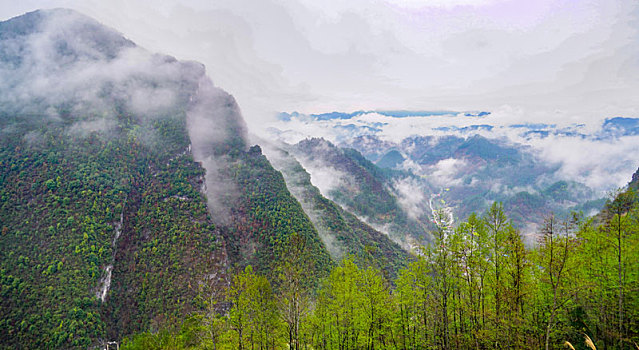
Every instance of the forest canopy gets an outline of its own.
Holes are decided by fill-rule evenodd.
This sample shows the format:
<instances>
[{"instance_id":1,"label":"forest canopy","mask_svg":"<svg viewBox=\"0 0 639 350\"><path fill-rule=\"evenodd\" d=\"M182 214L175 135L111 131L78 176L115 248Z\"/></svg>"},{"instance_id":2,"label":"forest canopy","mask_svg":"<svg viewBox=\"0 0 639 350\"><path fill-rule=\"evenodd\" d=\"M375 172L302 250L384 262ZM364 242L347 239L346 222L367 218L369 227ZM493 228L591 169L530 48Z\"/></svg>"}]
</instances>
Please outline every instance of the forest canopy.
<instances>
[{"instance_id":1,"label":"forest canopy","mask_svg":"<svg viewBox=\"0 0 639 350\"><path fill-rule=\"evenodd\" d=\"M359 266L350 258L344 258L314 290L305 287L303 273L290 264L272 276L257 275L250 266L237 272L225 293L229 307L224 314L213 312L194 315L181 323L154 333L145 332L124 340L123 349L377 349L488 349L492 348L563 349L635 349L639 340L639 232L639 213L635 191L629 190L618 194L597 217L586 219L576 213L567 218L548 217L538 233L536 243L528 247L506 216L502 205L496 202L484 215L473 215L455 227L438 226L433 244L427 247L392 280L387 280L379 269L371 266Z\"/></svg>"}]
</instances>

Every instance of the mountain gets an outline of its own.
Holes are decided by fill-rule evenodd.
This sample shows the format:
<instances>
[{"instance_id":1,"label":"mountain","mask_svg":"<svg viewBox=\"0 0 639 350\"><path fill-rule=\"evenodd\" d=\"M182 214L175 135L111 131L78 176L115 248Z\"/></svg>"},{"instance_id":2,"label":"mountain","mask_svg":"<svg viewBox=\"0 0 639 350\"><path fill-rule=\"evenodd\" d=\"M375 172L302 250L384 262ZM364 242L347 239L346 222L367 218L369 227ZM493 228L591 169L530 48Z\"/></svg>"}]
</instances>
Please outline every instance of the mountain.
<instances>
[{"instance_id":1,"label":"mountain","mask_svg":"<svg viewBox=\"0 0 639 350\"><path fill-rule=\"evenodd\" d=\"M79 13L67 9L38 10L0 23L0 147L0 294L0 342L3 348L88 348L141 331L156 330L206 308L206 299L216 299L219 312L225 309L223 289L229 284L229 274L250 264L278 288L278 268L296 247L304 251L305 281L311 290L341 257L332 255L321 235L328 228L343 245L345 255L353 254L372 266L382 266L394 277L409 255L383 235L322 196L306 181L303 185L310 194L302 203L290 192L284 176L274 168L258 146L250 146L240 109L231 95L214 86L200 63L179 61L169 56L149 53L115 31ZM321 212L321 219L305 213L304 205L310 204Z\"/></svg>"},{"instance_id":2,"label":"mountain","mask_svg":"<svg viewBox=\"0 0 639 350\"><path fill-rule=\"evenodd\" d=\"M636 136L637 118L630 116L603 117L578 124L568 122L569 117L553 123L528 121L542 118L534 112L501 108L493 112L425 111L385 111L363 110L352 112L334 112L321 114L281 113L278 119L270 123L268 130L274 139L293 145L320 135L339 148L354 149L379 168L395 171L401 180L403 189L408 189L422 199L407 199L404 206L417 210L417 215L428 216L421 222L430 221L431 204L437 204L441 209L448 208L455 218L462 220L473 212L482 213L495 201L511 204L505 208L517 227L527 233L535 232L546 215L553 211L562 216L574 210L592 215L603 208L606 194L616 188L624 186L627 178L638 166L632 155L639 141ZM398 199L402 195L395 189L393 193ZM391 187L398 179L388 181Z\"/></svg>"},{"instance_id":3,"label":"mountain","mask_svg":"<svg viewBox=\"0 0 639 350\"><path fill-rule=\"evenodd\" d=\"M292 150L288 151L281 147L267 144L267 156L272 163L282 174L290 191L301 204L304 210L317 229L321 238L334 260L338 261L347 256L353 256L356 262L362 266L371 265L376 267L383 271L389 280L395 279L398 270L406 264L411 259L407 252L394 242L385 234L378 231L362 221L356 216L322 195L319 189L312 184L310 175L292 155Z\"/></svg>"},{"instance_id":4,"label":"mountain","mask_svg":"<svg viewBox=\"0 0 639 350\"><path fill-rule=\"evenodd\" d=\"M204 147L190 138L189 131L201 116L197 111L213 97L202 65L148 53L114 31L85 16L69 10L57 9L34 12L0 23L1 61L6 68L1 71L0 113L2 181L1 192L3 203L0 213L3 234L0 238L3 300L1 336L3 346L55 348L87 347L99 340L157 325L197 309L198 283L227 262L223 238L207 210L206 193L200 192L205 180L205 169L194 158L192 147ZM217 122L232 129L236 122ZM226 143L225 135L220 135L215 143Z\"/></svg>"},{"instance_id":5,"label":"mountain","mask_svg":"<svg viewBox=\"0 0 639 350\"><path fill-rule=\"evenodd\" d=\"M483 212L488 204L494 201L500 201L506 204L507 213L518 227L523 228L531 224L538 224L551 212L565 213L571 210L582 210L587 213L600 209L604 201L598 197L595 191L587 186L575 181L553 179L552 174L558 172L558 167L542 161L527 148L500 140L491 139L478 135L463 137L450 135L444 136L414 136L403 139L400 143L384 141L373 135L358 136L347 142L342 143L342 146L355 148L370 160L377 160L377 165L397 170L406 170L420 176L423 183L420 190L425 198L441 192L441 197L459 218L464 219L472 212Z\"/></svg>"},{"instance_id":6,"label":"mountain","mask_svg":"<svg viewBox=\"0 0 639 350\"><path fill-rule=\"evenodd\" d=\"M314 185L318 186L322 194L373 227L389 235L392 239L408 248L416 244L424 244L430 240L427 229L417 217L403 208L401 200L392 187L395 181L404 178L394 171L377 167L354 149L340 148L323 139L314 138L301 141L292 147L291 153L311 175L311 180L315 179Z\"/></svg>"},{"instance_id":7,"label":"mountain","mask_svg":"<svg viewBox=\"0 0 639 350\"><path fill-rule=\"evenodd\" d=\"M633 189L638 192L639 188L639 168L632 176L631 180L628 185L628 187Z\"/></svg>"},{"instance_id":8,"label":"mountain","mask_svg":"<svg viewBox=\"0 0 639 350\"><path fill-rule=\"evenodd\" d=\"M433 210L444 209L460 220L466 219L470 214L484 212L493 201L506 203L506 213L517 227L529 233L552 212L564 215L573 210L590 214L602 208L605 200L599 197L596 191L577 181L557 179L552 175L558 172L559 166L542 161L529 147L476 135L465 137L451 135L441 136L412 136L397 142L386 140L374 135L362 135L343 141L336 146L325 140L307 139L295 144L293 153L310 173L319 179L332 178L333 182L321 181L316 184L326 196L379 228L394 223L385 229L400 243L406 237L422 237L419 226L426 224L427 230L432 228ZM396 218L393 213L401 213Z\"/></svg>"}]
</instances>

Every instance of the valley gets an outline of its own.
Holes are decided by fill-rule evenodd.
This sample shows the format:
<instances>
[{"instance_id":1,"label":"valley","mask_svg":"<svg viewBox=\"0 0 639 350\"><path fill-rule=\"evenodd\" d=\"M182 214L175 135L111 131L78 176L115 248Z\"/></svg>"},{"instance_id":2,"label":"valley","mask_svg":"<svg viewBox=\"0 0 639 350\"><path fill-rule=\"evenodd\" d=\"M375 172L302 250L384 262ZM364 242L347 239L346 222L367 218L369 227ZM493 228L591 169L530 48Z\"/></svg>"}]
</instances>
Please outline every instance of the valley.
<instances>
[{"instance_id":1,"label":"valley","mask_svg":"<svg viewBox=\"0 0 639 350\"><path fill-rule=\"evenodd\" d=\"M503 349L580 348L633 349L639 340L639 172L636 157L639 118L606 116L599 125L519 123L507 118L513 111L369 110L315 114L283 113L257 127L249 122L235 97L215 84L203 64L145 50L117 31L75 10L40 9L0 22L0 349L101 349L115 342L123 349Z\"/></svg>"}]
</instances>

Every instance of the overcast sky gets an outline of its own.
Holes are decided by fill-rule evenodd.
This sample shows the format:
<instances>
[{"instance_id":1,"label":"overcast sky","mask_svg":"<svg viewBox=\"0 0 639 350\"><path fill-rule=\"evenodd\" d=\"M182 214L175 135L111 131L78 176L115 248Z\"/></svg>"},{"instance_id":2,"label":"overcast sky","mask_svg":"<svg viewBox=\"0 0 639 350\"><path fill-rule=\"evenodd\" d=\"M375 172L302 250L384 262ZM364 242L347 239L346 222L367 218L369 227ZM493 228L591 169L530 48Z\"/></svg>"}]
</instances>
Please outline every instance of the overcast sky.
<instances>
[{"instance_id":1,"label":"overcast sky","mask_svg":"<svg viewBox=\"0 0 639 350\"><path fill-rule=\"evenodd\" d=\"M515 118L564 123L596 120L614 116L639 116L639 2L632 0L427 0L305 0L291 1L269 0L175 0L162 1L140 0L39 0L0 0L0 20L40 8L66 7L78 10L121 32L127 37L146 49L204 63L214 83L235 96L250 126L259 126L277 111L323 112L335 110L386 109L495 110L506 107L530 112L518 113Z\"/></svg>"}]
</instances>

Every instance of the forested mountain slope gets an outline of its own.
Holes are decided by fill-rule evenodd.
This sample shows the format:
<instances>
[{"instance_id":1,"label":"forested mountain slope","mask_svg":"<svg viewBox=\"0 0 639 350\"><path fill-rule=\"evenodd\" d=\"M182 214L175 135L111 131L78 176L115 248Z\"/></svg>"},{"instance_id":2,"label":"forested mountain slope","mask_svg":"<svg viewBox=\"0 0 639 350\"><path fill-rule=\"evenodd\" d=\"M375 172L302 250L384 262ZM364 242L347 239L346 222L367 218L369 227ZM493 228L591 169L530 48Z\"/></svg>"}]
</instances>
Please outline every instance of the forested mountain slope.
<instances>
[{"instance_id":1,"label":"forested mountain slope","mask_svg":"<svg viewBox=\"0 0 639 350\"><path fill-rule=\"evenodd\" d=\"M418 214L410 213L401 205L400 201L393 188L396 179L392 170L379 168L365 158L358 152L352 149L342 149L323 139L315 138L303 140L291 148L291 153L310 174L315 176L319 188L325 196L354 214L374 228L387 234L395 241L409 246L415 242L422 244L431 240L423 223L428 221L428 211L422 211ZM420 198L420 193L414 193Z\"/></svg>"},{"instance_id":2,"label":"forested mountain slope","mask_svg":"<svg viewBox=\"0 0 639 350\"><path fill-rule=\"evenodd\" d=\"M211 307L222 310L229 272L250 265L273 281L278 280L284 261L291 261L292 247L297 249L305 270L305 284L313 286L334 264L309 217L288 190L282 174L275 170L257 147L248 147L244 122L234 98L212 84L200 64L149 53L111 29L71 10L57 9L32 12L0 23L0 82L0 294L0 348L85 348L141 331L154 330ZM363 243L350 253L363 254Z\"/></svg>"},{"instance_id":3,"label":"forested mountain slope","mask_svg":"<svg viewBox=\"0 0 639 350\"><path fill-rule=\"evenodd\" d=\"M331 257L320 239L314 226L304 212L300 204L289 192L281 173L274 169L261 151L260 146L252 146L248 152L241 152L231 157L228 168L224 171L237 187L239 193L230 208L229 222L221 224L228 243L229 254L234 262L242 266L253 265L257 271L272 278L277 276L275 272L288 253L289 239L294 236L302 238L304 249L312 258L307 272L309 278L317 279L327 274L332 264Z\"/></svg>"},{"instance_id":4,"label":"forested mountain slope","mask_svg":"<svg viewBox=\"0 0 639 350\"><path fill-rule=\"evenodd\" d=\"M224 244L208 212L205 194L200 192L206 171L193 158L187 122L190 101L205 78L202 66L147 53L117 33L88 18L71 11L59 9L33 12L0 24L2 74L2 91L0 99L1 187L2 204L0 216L3 233L0 237L2 286L2 344L7 347L42 348L86 347L99 340L160 325L197 309L198 285L217 271L223 272L226 261Z\"/></svg>"},{"instance_id":5,"label":"forested mountain slope","mask_svg":"<svg viewBox=\"0 0 639 350\"><path fill-rule=\"evenodd\" d=\"M224 247L207 211L205 197L199 190L205 172L188 151L188 138L183 120L173 119L157 120L146 130L172 136L162 142L162 147L146 143L135 131L139 124L121 114L115 132L108 136L95 132L82 136L70 136L64 123L53 122L32 126L17 120L9 125L6 117L2 119L3 130L1 163L3 167L1 194L3 202L0 212L3 233L0 237L2 271L2 340L6 346L82 347L107 335L137 331L151 324L158 324L198 308L194 303L199 281L218 265L225 264Z\"/></svg>"},{"instance_id":6,"label":"forested mountain slope","mask_svg":"<svg viewBox=\"0 0 639 350\"><path fill-rule=\"evenodd\" d=\"M358 263L364 266L374 266L384 271L386 276L391 279L397 275L397 271L410 260L409 255L386 235L376 230L321 194L320 190L312 184L310 175L292 155L283 148L268 144L267 151L267 156L273 165L282 172L288 188L302 206L305 212L318 230L319 234L334 260L339 261L350 256Z\"/></svg>"},{"instance_id":7,"label":"forested mountain slope","mask_svg":"<svg viewBox=\"0 0 639 350\"><path fill-rule=\"evenodd\" d=\"M588 219L577 214L568 217L548 216L537 234L537 241L528 247L499 202L492 204L490 209L480 215L472 214L468 219L453 226L440 225L433 232L433 242L401 270L391 285L386 283L383 272L379 268L358 266L353 259L343 259L320 284L317 294L294 322L290 322L288 308L280 308L281 303L291 298L274 295L263 277L249 269L234 275L227 294L235 301L228 314L214 318L207 315L186 319L175 328L161 332L139 334L123 342L125 349L291 348L346 349L502 349L635 349L639 338L639 300L636 291L639 286L639 214L636 193L624 190L608 201L604 215ZM210 324L216 324L215 332L210 331Z\"/></svg>"}]
</instances>

